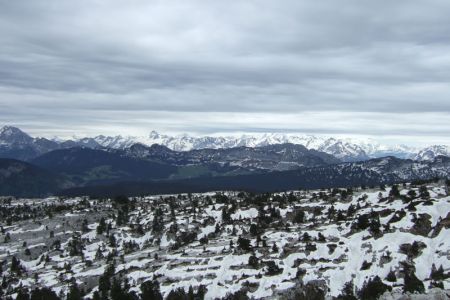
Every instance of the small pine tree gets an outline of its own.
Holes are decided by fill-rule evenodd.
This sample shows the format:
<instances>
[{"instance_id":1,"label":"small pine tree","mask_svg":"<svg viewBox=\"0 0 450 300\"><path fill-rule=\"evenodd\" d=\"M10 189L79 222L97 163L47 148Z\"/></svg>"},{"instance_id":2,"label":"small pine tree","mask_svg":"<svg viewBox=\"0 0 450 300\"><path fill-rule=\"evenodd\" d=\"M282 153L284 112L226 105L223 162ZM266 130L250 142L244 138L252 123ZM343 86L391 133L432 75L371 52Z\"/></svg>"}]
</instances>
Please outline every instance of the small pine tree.
<instances>
[{"instance_id":1,"label":"small pine tree","mask_svg":"<svg viewBox=\"0 0 450 300\"><path fill-rule=\"evenodd\" d=\"M195 298L194 291L192 286L193 285L189 286L189 288L187 296L187 300L194 300Z\"/></svg>"},{"instance_id":2,"label":"small pine tree","mask_svg":"<svg viewBox=\"0 0 450 300\"><path fill-rule=\"evenodd\" d=\"M83 219L81 229L82 232L85 233L89 232L88 223L87 219Z\"/></svg>"},{"instance_id":3,"label":"small pine tree","mask_svg":"<svg viewBox=\"0 0 450 300\"><path fill-rule=\"evenodd\" d=\"M239 237L238 240L238 247L243 250L246 251L250 251L251 249L250 240L247 239L242 237Z\"/></svg>"},{"instance_id":4,"label":"small pine tree","mask_svg":"<svg viewBox=\"0 0 450 300\"><path fill-rule=\"evenodd\" d=\"M166 300L187 300L187 295L183 288L179 288L175 290L171 290L167 297L166 296Z\"/></svg>"},{"instance_id":5,"label":"small pine tree","mask_svg":"<svg viewBox=\"0 0 450 300\"><path fill-rule=\"evenodd\" d=\"M391 291L392 289L391 287L383 283L379 277L375 276L373 279L369 279L369 281L364 283L363 287L362 288L358 293L359 297L364 300L377 300L381 295L387 291Z\"/></svg>"},{"instance_id":6,"label":"small pine tree","mask_svg":"<svg viewBox=\"0 0 450 300\"><path fill-rule=\"evenodd\" d=\"M354 286L352 281L345 283L341 294L335 299L340 300L357 300L357 299L354 293Z\"/></svg>"},{"instance_id":7,"label":"small pine tree","mask_svg":"<svg viewBox=\"0 0 450 300\"><path fill-rule=\"evenodd\" d=\"M93 295L93 300L101 300L101 297L99 291L95 291Z\"/></svg>"},{"instance_id":8,"label":"small pine tree","mask_svg":"<svg viewBox=\"0 0 450 300\"><path fill-rule=\"evenodd\" d=\"M147 281L141 284L140 288L141 290L141 299L144 300L162 300L163 298L160 292L159 284L158 281L154 280L152 281Z\"/></svg>"},{"instance_id":9,"label":"small pine tree","mask_svg":"<svg viewBox=\"0 0 450 300\"><path fill-rule=\"evenodd\" d=\"M107 226L104 218L102 217L99 222L99 225L98 225L96 230L98 235L99 233L100 235L104 233L106 229Z\"/></svg>"},{"instance_id":10,"label":"small pine tree","mask_svg":"<svg viewBox=\"0 0 450 300\"><path fill-rule=\"evenodd\" d=\"M278 253L278 249L279 251L278 247L275 242L273 244L272 251L276 253Z\"/></svg>"},{"instance_id":11,"label":"small pine tree","mask_svg":"<svg viewBox=\"0 0 450 300\"><path fill-rule=\"evenodd\" d=\"M126 293L123 289L118 280L114 279L113 280L110 292L111 300L122 300L126 299Z\"/></svg>"},{"instance_id":12,"label":"small pine tree","mask_svg":"<svg viewBox=\"0 0 450 300\"><path fill-rule=\"evenodd\" d=\"M13 256L11 261L11 265L10 268L11 272L16 274L20 276L21 274L22 268L20 262L21 261L14 256Z\"/></svg>"},{"instance_id":13,"label":"small pine tree","mask_svg":"<svg viewBox=\"0 0 450 300\"><path fill-rule=\"evenodd\" d=\"M248 263L250 267L251 265L251 267L256 269L258 266L259 262L258 258L254 255L251 255L249 258Z\"/></svg>"},{"instance_id":14,"label":"small pine tree","mask_svg":"<svg viewBox=\"0 0 450 300\"><path fill-rule=\"evenodd\" d=\"M67 296L67 300L81 300L83 299L83 295L77 284L74 282L71 286Z\"/></svg>"},{"instance_id":15,"label":"small pine tree","mask_svg":"<svg viewBox=\"0 0 450 300\"><path fill-rule=\"evenodd\" d=\"M56 293L49 288L44 287L44 288L41 289L37 288L32 291L31 296L31 300L61 300L60 297L58 297Z\"/></svg>"},{"instance_id":16,"label":"small pine tree","mask_svg":"<svg viewBox=\"0 0 450 300\"><path fill-rule=\"evenodd\" d=\"M424 293L425 291L424 285L423 285L422 281L420 281L412 271L406 272L405 273L404 281L404 285L403 289L404 293L408 292L413 293Z\"/></svg>"},{"instance_id":17,"label":"small pine tree","mask_svg":"<svg viewBox=\"0 0 450 300\"><path fill-rule=\"evenodd\" d=\"M400 196L400 192L397 185L393 185L389 193L389 196L393 198L399 198Z\"/></svg>"},{"instance_id":18,"label":"small pine tree","mask_svg":"<svg viewBox=\"0 0 450 300\"><path fill-rule=\"evenodd\" d=\"M11 241L11 237L9 232L8 231L5 235L4 239L4 243L9 243Z\"/></svg>"},{"instance_id":19,"label":"small pine tree","mask_svg":"<svg viewBox=\"0 0 450 300\"><path fill-rule=\"evenodd\" d=\"M30 300L30 295L27 289L21 288L18 292L17 297L16 295L16 300ZM1 291L0 294L1 296Z\"/></svg>"},{"instance_id":20,"label":"small pine tree","mask_svg":"<svg viewBox=\"0 0 450 300\"><path fill-rule=\"evenodd\" d=\"M430 278L436 281L437 280L444 280L445 278L444 270L442 265L440 265L439 269L436 269L435 263L434 265L433 263L432 268L430 275Z\"/></svg>"},{"instance_id":21,"label":"small pine tree","mask_svg":"<svg viewBox=\"0 0 450 300\"><path fill-rule=\"evenodd\" d=\"M390 282L396 282L397 280L395 273L393 270L391 270L386 277L386 280Z\"/></svg>"},{"instance_id":22,"label":"small pine tree","mask_svg":"<svg viewBox=\"0 0 450 300\"><path fill-rule=\"evenodd\" d=\"M294 219L293 217L293 222L300 224L305 222L305 212L301 210L298 210L295 214Z\"/></svg>"},{"instance_id":23,"label":"small pine tree","mask_svg":"<svg viewBox=\"0 0 450 300\"><path fill-rule=\"evenodd\" d=\"M267 264L267 268L266 275L268 276L272 276L280 274L283 272L283 268L278 267L278 265L273 261L268 261Z\"/></svg>"},{"instance_id":24,"label":"small pine tree","mask_svg":"<svg viewBox=\"0 0 450 300\"><path fill-rule=\"evenodd\" d=\"M304 232L303 237L302 235L302 240L305 242L307 242L311 240L311 238L309 234L307 233L309 232Z\"/></svg>"}]
</instances>

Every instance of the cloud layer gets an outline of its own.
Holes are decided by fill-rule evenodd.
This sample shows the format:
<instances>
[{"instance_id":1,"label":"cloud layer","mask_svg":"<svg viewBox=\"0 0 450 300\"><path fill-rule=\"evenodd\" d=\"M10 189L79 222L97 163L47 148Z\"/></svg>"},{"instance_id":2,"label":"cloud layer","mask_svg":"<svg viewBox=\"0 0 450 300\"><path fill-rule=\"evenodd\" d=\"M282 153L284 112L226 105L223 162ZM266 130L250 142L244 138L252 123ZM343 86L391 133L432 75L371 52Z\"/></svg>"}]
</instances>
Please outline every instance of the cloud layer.
<instances>
[{"instance_id":1,"label":"cloud layer","mask_svg":"<svg viewBox=\"0 0 450 300\"><path fill-rule=\"evenodd\" d=\"M173 132L188 132L205 134L227 131L278 131L346 135L369 135L384 139L390 136L408 143L437 142L450 144L450 1L434 1L232 1L45 1L4 1L0 3L0 123L18 125L36 134L104 133L140 134L154 129Z\"/></svg>"}]
</instances>

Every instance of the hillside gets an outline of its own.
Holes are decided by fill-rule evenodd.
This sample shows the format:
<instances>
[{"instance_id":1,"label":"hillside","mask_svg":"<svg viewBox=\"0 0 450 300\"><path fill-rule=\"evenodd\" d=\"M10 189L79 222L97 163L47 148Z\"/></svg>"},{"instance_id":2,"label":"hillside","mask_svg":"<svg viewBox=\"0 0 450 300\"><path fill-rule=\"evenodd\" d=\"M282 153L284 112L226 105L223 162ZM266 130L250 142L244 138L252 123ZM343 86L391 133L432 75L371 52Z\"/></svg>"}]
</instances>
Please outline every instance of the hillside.
<instances>
[{"instance_id":1,"label":"hillside","mask_svg":"<svg viewBox=\"0 0 450 300\"><path fill-rule=\"evenodd\" d=\"M132 195L141 195L163 193L201 192L221 190L242 190L254 192L270 192L294 189L305 189L362 186L370 186L436 178L449 178L450 170L450 157L439 157L432 161L415 162L411 160L405 160L391 157L368 160L363 162L346 163L316 167L304 168L288 171L256 174L229 176L203 177L175 180L166 180L142 182L125 182L109 185L72 188L61 192L62 195L93 195L98 196L107 195L112 196L121 194Z\"/></svg>"},{"instance_id":2,"label":"hillside","mask_svg":"<svg viewBox=\"0 0 450 300\"><path fill-rule=\"evenodd\" d=\"M0 158L0 195L6 196L31 197L45 196L56 192L62 188L69 187L71 184L56 174L30 164L20 161L12 159L6 159Z\"/></svg>"},{"instance_id":3,"label":"hillside","mask_svg":"<svg viewBox=\"0 0 450 300\"><path fill-rule=\"evenodd\" d=\"M36 165L52 172L62 174L70 177L72 181L78 185L108 183L117 181L132 180L145 180L166 178L177 171L176 167L170 165L140 160L101 150L96 150L88 148L75 147L73 148L51 151L30 161Z\"/></svg>"},{"instance_id":4,"label":"hillside","mask_svg":"<svg viewBox=\"0 0 450 300\"><path fill-rule=\"evenodd\" d=\"M258 169L276 171L295 169L301 167L307 167L320 166L339 163L341 161L333 156L324 152L313 150L309 150L305 147L301 145L288 144L271 145L259 147L241 147L218 149L205 149L185 151L174 151L166 147L155 144L149 147L141 144L135 144L125 150L126 155L128 156L182 166L206 164L211 164L228 165L243 168L247 170L253 170Z\"/></svg>"},{"instance_id":5,"label":"hillside","mask_svg":"<svg viewBox=\"0 0 450 300\"><path fill-rule=\"evenodd\" d=\"M223 299L318 299L445 299L450 291L450 262L448 258L450 246L450 198L447 185L439 183L423 185L407 184L379 189L342 189L299 191L271 194L254 194L230 192L200 194L160 195L129 200L123 197L102 200L78 198L5 201L0 207L0 224L3 228L0 256L4 258L4 292L11 296L19 289L24 293L46 288L45 293L64 296L75 292L88 298L110 297L116 299ZM19 222L14 217L26 212Z\"/></svg>"}]
</instances>

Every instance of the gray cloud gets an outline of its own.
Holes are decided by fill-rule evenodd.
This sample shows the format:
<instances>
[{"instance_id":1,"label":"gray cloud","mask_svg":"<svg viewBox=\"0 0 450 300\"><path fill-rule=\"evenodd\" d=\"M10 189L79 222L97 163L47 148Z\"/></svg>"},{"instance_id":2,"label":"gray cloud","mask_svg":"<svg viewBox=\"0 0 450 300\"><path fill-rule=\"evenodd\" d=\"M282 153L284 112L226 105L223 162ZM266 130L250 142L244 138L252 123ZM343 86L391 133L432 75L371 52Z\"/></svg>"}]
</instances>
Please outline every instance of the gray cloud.
<instances>
[{"instance_id":1,"label":"gray cloud","mask_svg":"<svg viewBox=\"0 0 450 300\"><path fill-rule=\"evenodd\" d=\"M219 131L282 131L331 134L364 134L382 138L397 136L402 142L419 143L426 139L449 144L450 112L450 3L446 1L283 1L236 1L231 3L222 1L54 1L2 1L0 7L0 122L22 126L39 134L94 133L134 133L155 129L166 131L208 133Z\"/></svg>"}]
</instances>

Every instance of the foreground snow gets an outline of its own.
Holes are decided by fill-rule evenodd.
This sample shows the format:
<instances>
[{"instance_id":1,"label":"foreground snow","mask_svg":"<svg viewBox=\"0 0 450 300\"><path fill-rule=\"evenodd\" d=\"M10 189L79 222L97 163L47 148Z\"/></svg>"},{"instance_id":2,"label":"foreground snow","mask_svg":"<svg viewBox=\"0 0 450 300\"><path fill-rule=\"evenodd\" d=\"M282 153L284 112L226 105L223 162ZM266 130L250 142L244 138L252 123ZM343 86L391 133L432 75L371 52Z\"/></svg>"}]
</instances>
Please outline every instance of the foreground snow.
<instances>
[{"instance_id":1,"label":"foreground snow","mask_svg":"<svg viewBox=\"0 0 450 300\"><path fill-rule=\"evenodd\" d=\"M450 272L450 199L445 186L438 184L427 185L429 196L407 198L411 191L419 195L419 186L400 187L400 197L389 196L391 188L365 190L355 189L352 196L345 191L307 191L256 196L235 192L137 198L131 203L127 223L117 224L120 207L113 208L110 200L102 201L79 198L75 199L14 200L10 203L3 199L2 211L22 216L23 221L2 222L3 229L2 240L9 234L10 240L0 245L0 259L5 260L3 276L11 279L4 291L14 298L18 289L46 286L63 295L68 291L68 282L74 281L86 291L88 299L98 288L98 277L103 275L107 265L115 264L115 275L127 280L131 290L140 293L140 283L157 278L163 297L178 288L184 289L206 287L205 299L219 299L241 290L251 299L279 298L303 283L321 281L326 287L326 298L340 296L346 283L352 282L355 290L361 289L369 279L379 276L385 284L393 288L392 292L384 294L383 299L397 299L403 296L403 271L405 263L413 266L415 274L430 295L443 290L430 287L432 266L443 267L445 274ZM362 215L376 215L379 221L379 233L371 227L362 229L355 226ZM14 273L10 269L12 256L20 259L23 274ZM414 255L401 249L414 242L424 246ZM109 232L96 232L102 217L110 227ZM239 238L249 239L251 250L240 247ZM303 211L305 216L301 223L294 219L298 211ZM396 275L396 282L390 282L385 279L391 271ZM450 281L448 277L442 281L444 290L450 290ZM74 241L81 246L78 253L73 253ZM50 203L53 210L51 218L43 212L48 211ZM250 257L256 257L256 264L249 264ZM271 273L270 266L273 262L278 267ZM36 221L25 214L33 215L34 208ZM182 233L194 233L190 239ZM426 299L427 295L418 296L414 299ZM155 224L160 225L160 229L155 229ZM111 244L111 235L116 240Z\"/></svg>"}]
</instances>

